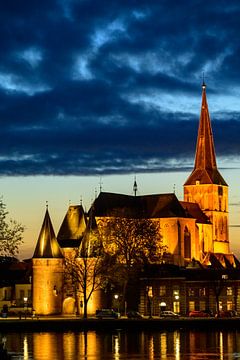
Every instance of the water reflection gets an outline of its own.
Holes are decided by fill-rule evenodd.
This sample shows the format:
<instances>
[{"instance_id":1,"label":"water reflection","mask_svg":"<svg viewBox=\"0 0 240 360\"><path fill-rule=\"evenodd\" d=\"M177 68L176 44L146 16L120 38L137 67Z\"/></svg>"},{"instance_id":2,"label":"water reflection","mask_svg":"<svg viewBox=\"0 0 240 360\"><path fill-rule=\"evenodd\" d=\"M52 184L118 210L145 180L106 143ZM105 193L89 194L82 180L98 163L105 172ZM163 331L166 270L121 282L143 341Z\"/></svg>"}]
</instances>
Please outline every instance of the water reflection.
<instances>
[{"instance_id":1,"label":"water reflection","mask_svg":"<svg viewBox=\"0 0 240 360\"><path fill-rule=\"evenodd\" d=\"M52 332L15 334L17 333L0 334L0 341L6 338L6 347L13 359L36 360L56 359L61 360L84 359L111 359L115 360L128 359L170 359L179 360L183 358L191 360L202 359L225 359L240 358L240 335L238 331L211 331L207 332L195 331L169 331L161 332L133 331L129 332L122 330L118 330L109 332L105 331L71 332L56 333Z\"/></svg>"}]
</instances>

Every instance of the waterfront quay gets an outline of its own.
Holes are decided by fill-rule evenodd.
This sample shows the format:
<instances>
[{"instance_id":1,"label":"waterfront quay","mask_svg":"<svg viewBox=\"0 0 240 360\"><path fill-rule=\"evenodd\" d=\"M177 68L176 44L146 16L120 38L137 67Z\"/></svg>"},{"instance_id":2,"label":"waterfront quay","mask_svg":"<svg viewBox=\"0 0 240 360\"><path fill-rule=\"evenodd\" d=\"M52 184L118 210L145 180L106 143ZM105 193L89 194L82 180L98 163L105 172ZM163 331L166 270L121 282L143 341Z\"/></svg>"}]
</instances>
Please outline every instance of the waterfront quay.
<instances>
[{"instance_id":1,"label":"waterfront quay","mask_svg":"<svg viewBox=\"0 0 240 360\"><path fill-rule=\"evenodd\" d=\"M156 329L160 330L169 329L200 329L204 330L213 329L240 329L240 317L228 318L197 318L181 317L177 319L168 318L170 319L156 317L152 318L130 319L123 317L119 319L101 319L91 318L85 319L75 316L41 316L36 318L27 318L20 319L16 317L0 318L0 331L14 332L25 331L69 331L102 330L106 331L108 329L126 329L151 330Z\"/></svg>"}]
</instances>

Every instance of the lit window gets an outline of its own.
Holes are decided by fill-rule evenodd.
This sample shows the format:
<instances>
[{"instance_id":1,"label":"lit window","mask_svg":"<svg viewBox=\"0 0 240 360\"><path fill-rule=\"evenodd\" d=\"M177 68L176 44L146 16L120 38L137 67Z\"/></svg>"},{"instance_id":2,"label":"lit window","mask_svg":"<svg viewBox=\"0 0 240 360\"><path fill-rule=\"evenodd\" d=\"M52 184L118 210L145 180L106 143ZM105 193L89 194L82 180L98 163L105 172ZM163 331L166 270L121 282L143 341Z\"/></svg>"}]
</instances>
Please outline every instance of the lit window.
<instances>
[{"instance_id":1,"label":"lit window","mask_svg":"<svg viewBox=\"0 0 240 360\"><path fill-rule=\"evenodd\" d=\"M228 311L233 310L233 305L232 301L227 301L227 309Z\"/></svg>"},{"instance_id":2,"label":"lit window","mask_svg":"<svg viewBox=\"0 0 240 360\"><path fill-rule=\"evenodd\" d=\"M189 301L189 312L192 311L196 310L195 309L195 302L193 301Z\"/></svg>"},{"instance_id":3,"label":"lit window","mask_svg":"<svg viewBox=\"0 0 240 360\"><path fill-rule=\"evenodd\" d=\"M189 288L188 291L188 296L194 296L195 294L195 292L193 288Z\"/></svg>"},{"instance_id":4,"label":"lit window","mask_svg":"<svg viewBox=\"0 0 240 360\"><path fill-rule=\"evenodd\" d=\"M232 287L227 287L227 295L233 295Z\"/></svg>"},{"instance_id":5,"label":"lit window","mask_svg":"<svg viewBox=\"0 0 240 360\"><path fill-rule=\"evenodd\" d=\"M159 295L162 296L166 295L166 286L164 285L162 285L160 286Z\"/></svg>"},{"instance_id":6,"label":"lit window","mask_svg":"<svg viewBox=\"0 0 240 360\"><path fill-rule=\"evenodd\" d=\"M199 296L205 296L206 294L206 292L205 288L200 288L199 291Z\"/></svg>"}]
</instances>

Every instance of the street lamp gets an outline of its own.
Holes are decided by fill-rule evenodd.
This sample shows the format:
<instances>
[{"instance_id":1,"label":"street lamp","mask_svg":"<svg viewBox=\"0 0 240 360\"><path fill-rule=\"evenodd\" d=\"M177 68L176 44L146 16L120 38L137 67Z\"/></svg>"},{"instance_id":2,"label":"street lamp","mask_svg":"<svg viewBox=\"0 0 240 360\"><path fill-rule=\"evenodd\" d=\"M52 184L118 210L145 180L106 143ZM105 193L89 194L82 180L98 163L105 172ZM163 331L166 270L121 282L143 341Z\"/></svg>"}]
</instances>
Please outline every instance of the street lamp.
<instances>
[{"instance_id":1,"label":"street lamp","mask_svg":"<svg viewBox=\"0 0 240 360\"><path fill-rule=\"evenodd\" d=\"M24 304L24 308L28 308L27 307L28 298L26 297L23 298Z\"/></svg>"},{"instance_id":2,"label":"street lamp","mask_svg":"<svg viewBox=\"0 0 240 360\"><path fill-rule=\"evenodd\" d=\"M153 318L152 317L152 313L153 299L153 295L152 286L149 286L148 289L148 293L147 293L149 301L150 312L149 319Z\"/></svg>"},{"instance_id":3,"label":"street lamp","mask_svg":"<svg viewBox=\"0 0 240 360\"><path fill-rule=\"evenodd\" d=\"M117 304L117 310L119 313L119 301L118 298L119 300L119 295L118 294L114 294L115 303Z\"/></svg>"},{"instance_id":4,"label":"street lamp","mask_svg":"<svg viewBox=\"0 0 240 360\"><path fill-rule=\"evenodd\" d=\"M24 308L25 318L26 320L27 312L28 302L28 298L26 297L23 298L24 304Z\"/></svg>"},{"instance_id":5,"label":"street lamp","mask_svg":"<svg viewBox=\"0 0 240 360\"><path fill-rule=\"evenodd\" d=\"M160 301L159 307L159 311L161 317L161 312L166 310L166 302L162 301L161 303Z\"/></svg>"}]
</instances>

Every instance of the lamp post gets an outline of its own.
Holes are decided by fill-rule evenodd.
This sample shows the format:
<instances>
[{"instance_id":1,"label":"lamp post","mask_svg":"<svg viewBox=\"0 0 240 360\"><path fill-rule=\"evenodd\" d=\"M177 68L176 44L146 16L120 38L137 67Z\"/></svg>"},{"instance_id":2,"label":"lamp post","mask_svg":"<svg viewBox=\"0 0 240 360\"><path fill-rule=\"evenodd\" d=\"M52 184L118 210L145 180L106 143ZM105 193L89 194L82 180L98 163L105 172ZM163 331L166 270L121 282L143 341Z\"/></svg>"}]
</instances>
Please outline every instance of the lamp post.
<instances>
[{"instance_id":1,"label":"lamp post","mask_svg":"<svg viewBox=\"0 0 240 360\"><path fill-rule=\"evenodd\" d=\"M24 310L25 318L26 320L27 312L28 302L28 298L26 297L23 298L24 304Z\"/></svg>"},{"instance_id":2,"label":"lamp post","mask_svg":"<svg viewBox=\"0 0 240 360\"><path fill-rule=\"evenodd\" d=\"M161 303L160 301L159 308L159 314L161 317L161 312L166 310L166 302L162 301Z\"/></svg>"},{"instance_id":3,"label":"lamp post","mask_svg":"<svg viewBox=\"0 0 240 360\"><path fill-rule=\"evenodd\" d=\"M148 289L148 294L147 292L149 303L149 308L150 310L149 319L152 319L152 315L153 309L152 310L153 302L153 295L152 286L149 286Z\"/></svg>"},{"instance_id":4,"label":"lamp post","mask_svg":"<svg viewBox=\"0 0 240 360\"><path fill-rule=\"evenodd\" d=\"M119 300L119 295L117 294L114 295L115 302L117 305L117 310L119 313L119 302L118 298Z\"/></svg>"}]
</instances>

